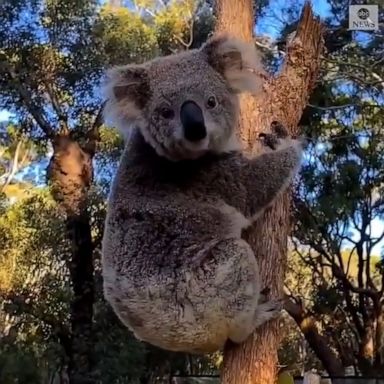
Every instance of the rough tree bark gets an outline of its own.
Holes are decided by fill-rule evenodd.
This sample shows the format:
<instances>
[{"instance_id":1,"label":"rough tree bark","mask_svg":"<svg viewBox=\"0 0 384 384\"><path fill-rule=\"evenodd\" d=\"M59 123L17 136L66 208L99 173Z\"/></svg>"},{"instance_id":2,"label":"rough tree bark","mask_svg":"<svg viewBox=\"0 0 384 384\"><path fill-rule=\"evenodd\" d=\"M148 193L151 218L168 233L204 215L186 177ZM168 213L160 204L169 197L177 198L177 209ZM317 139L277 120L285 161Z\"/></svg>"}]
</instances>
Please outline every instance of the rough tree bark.
<instances>
[{"instance_id":1,"label":"rough tree bark","mask_svg":"<svg viewBox=\"0 0 384 384\"><path fill-rule=\"evenodd\" d=\"M260 131L266 132L273 120L277 120L287 127L295 135L300 118L314 84L319 67L321 50L323 46L322 27L319 20L314 17L309 3L306 2L295 37L288 47L285 63L279 76L266 81L264 94L257 98L243 97L241 102L240 137L248 149L253 146ZM222 384L271 384L276 381L277 367L277 352L279 341L278 322L274 321L264 326L244 343L236 346L229 342L225 347L222 377ZM245 236L254 250L259 262L263 285L271 288L271 296L282 296L287 250L287 240L289 232L289 194L285 193ZM253 0L218 0L216 4L216 31L229 33L251 42L254 22Z\"/></svg>"}]
</instances>

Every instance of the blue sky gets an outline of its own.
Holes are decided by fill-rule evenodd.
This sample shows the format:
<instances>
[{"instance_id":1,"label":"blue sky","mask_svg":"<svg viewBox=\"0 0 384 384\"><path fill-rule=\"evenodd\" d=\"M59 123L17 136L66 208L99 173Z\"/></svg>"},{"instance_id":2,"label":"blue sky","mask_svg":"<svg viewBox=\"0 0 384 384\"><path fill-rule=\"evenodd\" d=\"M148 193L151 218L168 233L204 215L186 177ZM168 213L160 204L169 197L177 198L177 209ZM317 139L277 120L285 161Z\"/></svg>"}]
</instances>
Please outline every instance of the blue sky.
<instances>
[{"instance_id":1,"label":"blue sky","mask_svg":"<svg viewBox=\"0 0 384 384\"><path fill-rule=\"evenodd\" d=\"M10 116L11 116L9 112L5 110L1 110L3 111L0 111L0 122L9 120Z\"/></svg>"},{"instance_id":2,"label":"blue sky","mask_svg":"<svg viewBox=\"0 0 384 384\"><path fill-rule=\"evenodd\" d=\"M281 20L285 20L286 16L284 11L287 6L287 2L284 0L272 0L267 8L265 17L261 18L257 21L256 29L256 33L270 36L275 39L279 34L280 30L282 26ZM314 13L322 18L326 18L330 13L330 7L327 1L323 0L312 0L312 6ZM296 4L304 4L304 0L299 0Z\"/></svg>"}]
</instances>

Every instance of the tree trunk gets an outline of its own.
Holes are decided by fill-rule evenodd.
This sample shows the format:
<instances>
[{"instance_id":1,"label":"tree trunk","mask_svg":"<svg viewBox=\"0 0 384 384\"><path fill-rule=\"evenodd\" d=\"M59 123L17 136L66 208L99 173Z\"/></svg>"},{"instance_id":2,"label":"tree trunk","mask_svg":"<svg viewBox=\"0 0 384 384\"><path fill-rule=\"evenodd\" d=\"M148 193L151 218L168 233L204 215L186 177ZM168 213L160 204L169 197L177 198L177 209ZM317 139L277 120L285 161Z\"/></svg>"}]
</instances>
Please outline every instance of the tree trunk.
<instances>
[{"instance_id":1,"label":"tree trunk","mask_svg":"<svg viewBox=\"0 0 384 384\"><path fill-rule=\"evenodd\" d=\"M359 349L357 356L358 363L359 369L364 375L370 376L375 374L373 367L374 359L375 355L374 332L374 324L373 319L369 318L365 320L364 331L360 342Z\"/></svg>"},{"instance_id":2,"label":"tree trunk","mask_svg":"<svg viewBox=\"0 0 384 384\"><path fill-rule=\"evenodd\" d=\"M379 306L378 313L376 317L376 322L375 343L375 368L376 372L384 372L384 362L384 303L380 303Z\"/></svg>"},{"instance_id":3,"label":"tree trunk","mask_svg":"<svg viewBox=\"0 0 384 384\"><path fill-rule=\"evenodd\" d=\"M248 149L254 145L258 132L266 132L273 120L279 121L294 133L315 81L318 70L323 43L321 23L313 15L309 3L306 3L296 35L288 48L285 64L281 74L275 79L269 80L265 86L265 93L258 98L242 97L239 133L243 142ZM277 351L279 343L278 321L272 321L261 328L244 343L240 345L227 344L225 348L222 375L222 384L271 384L276 381L277 367ZM272 296L282 296L282 292L287 252L287 240L289 232L289 194L285 193L245 236L254 250L259 263L263 286L270 287ZM254 23L253 0L217 0L215 9L217 18L216 32L227 32L251 42Z\"/></svg>"},{"instance_id":4,"label":"tree trunk","mask_svg":"<svg viewBox=\"0 0 384 384\"><path fill-rule=\"evenodd\" d=\"M49 165L47 172L52 194L66 218L66 225L67 235L71 244L71 259L69 265L70 276L72 284L73 293L70 316L71 328L70 346L67 350L68 358L68 368L69 380L71 384L88 384L96 382L92 379L92 355L93 351L92 332L94 293L93 245L92 241L90 219L88 211L88 191L92 182L93 174L92 158L94 154L93 150L88 151L83 148L68 133L57 135L53 141L54 153ZM92 144L88 148L93 148Z\"/></svg>"}]
</instances>

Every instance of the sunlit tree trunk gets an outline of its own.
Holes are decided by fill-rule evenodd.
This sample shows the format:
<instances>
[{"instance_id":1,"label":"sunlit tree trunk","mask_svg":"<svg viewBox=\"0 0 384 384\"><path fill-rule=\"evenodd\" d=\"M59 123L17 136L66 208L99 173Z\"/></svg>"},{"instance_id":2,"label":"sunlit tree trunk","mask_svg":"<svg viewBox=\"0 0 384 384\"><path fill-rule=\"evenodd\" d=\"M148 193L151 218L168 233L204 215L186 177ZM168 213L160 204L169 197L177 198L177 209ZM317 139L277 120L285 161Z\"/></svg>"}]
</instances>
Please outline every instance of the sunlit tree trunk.
<instances>
[{"instance_id":1,"label":"sunlit tree trunk","mask_svg":"<svg viewBox=\"0 0 384 384\"><path fill-rule=\"evenodd\" d=\"M310 5L306 3L296 36L288 48L285 64L280 75L266 83L264 94L260 98L243 97L239 130L240 137L248 149L254 145L258 132L266 132L273 120L278 120L293 133L297 133L297 126L318 72L322 42L322 29L319 21L313 17ZM222 384L271 384L276 382L277 366L277 351L279 343L278 321L272 321L261 328L243 344L236 346L230 343L225 347L222 374ZM245 236L254 250L259 263L264 287L271 288L271 296L282 295L285 268L287 253L287 240L289 232L289 194L285 193ZM250 42L253 38L254 16L253 0L217 0L215 10L217 19L216 32L228 32Z\"/></svg>"}]
</instances>

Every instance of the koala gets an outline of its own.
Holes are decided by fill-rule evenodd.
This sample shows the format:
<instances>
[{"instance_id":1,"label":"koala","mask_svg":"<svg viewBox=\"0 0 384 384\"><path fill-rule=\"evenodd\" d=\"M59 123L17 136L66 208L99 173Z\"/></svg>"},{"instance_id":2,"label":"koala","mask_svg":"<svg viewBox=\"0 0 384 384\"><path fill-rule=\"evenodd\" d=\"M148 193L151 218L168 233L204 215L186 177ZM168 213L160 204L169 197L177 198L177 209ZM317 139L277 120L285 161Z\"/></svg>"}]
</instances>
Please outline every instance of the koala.
<instances>
[{"instance_id":1,"label":"koala","mask_svg":"<svg viewBox=\"0 0 384 384\"><path fill-rule=\"evenodd\" d=\"M252 224L289 184L300 166L304 143L275 132L272 149L258 155L245 155L236 138L235 130L239 116L239 94L243 92L258 94L262 88L260 56L253 46L227 35L213 36L201 48L151 60L142 64L113 67L107 73L105 84L105 116L125 134L125 147L110 191L102 248L102 266L104 295L123 324L129 328L138 339L166 350L201 354L220 350L228 340L240 344L259 326L278 315L282 308L282 300L260 300L260 278L255 255L250 246L241 236L243 230Z\"/></svg>"}]
</instances>

